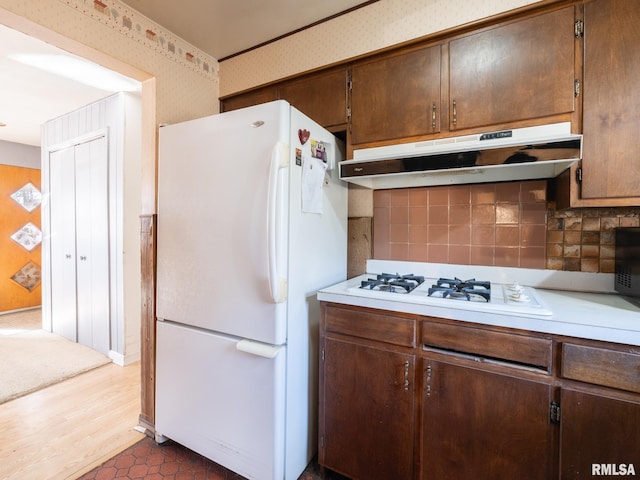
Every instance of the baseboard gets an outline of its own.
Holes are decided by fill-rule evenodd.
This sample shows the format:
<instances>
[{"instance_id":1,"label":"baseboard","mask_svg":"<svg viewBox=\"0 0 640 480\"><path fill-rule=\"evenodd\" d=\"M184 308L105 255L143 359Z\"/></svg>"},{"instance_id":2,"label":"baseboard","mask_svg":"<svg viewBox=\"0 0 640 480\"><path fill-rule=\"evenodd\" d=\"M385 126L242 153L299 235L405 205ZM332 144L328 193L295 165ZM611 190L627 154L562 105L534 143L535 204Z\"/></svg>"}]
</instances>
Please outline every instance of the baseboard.
<instances>
[{"instance_id":1,"label":"baseboard","mask_svg":"<svg viewBox=\"0 0 640 480\"><path fill-rule=\"evenodd\" d=\"M126 366L135 362L140 361L140 353L129 355L124 355L118 352L110 350L107 356L112 359L113 363L114 363L120 366Z\"/></svg>"},{"instance_id":2,"label":"baseboard","mask_svg":"<svg viewBox=\"0 0 640 480\"><path fill-rule=\"evenodd\" d=\"M40 305L36 306L35 306L17 309L5 311L0 312L0 315L11 314L26 312L32 310L40 309L43 307Z\"/></svg>"}]
</instances>

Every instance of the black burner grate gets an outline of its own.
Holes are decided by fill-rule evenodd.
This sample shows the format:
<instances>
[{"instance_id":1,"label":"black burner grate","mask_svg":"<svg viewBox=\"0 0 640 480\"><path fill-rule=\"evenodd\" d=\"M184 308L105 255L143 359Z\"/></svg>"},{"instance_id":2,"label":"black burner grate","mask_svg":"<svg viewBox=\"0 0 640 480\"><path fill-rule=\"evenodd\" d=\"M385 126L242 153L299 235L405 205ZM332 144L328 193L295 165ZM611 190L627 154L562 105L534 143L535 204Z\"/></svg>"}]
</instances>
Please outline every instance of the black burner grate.
<instances>
[{"instance_id":1,"label":"black burner grate","mask_svg":"<svg viewBox=\"0 0 640 480\"><path fill-rule=\"evenodd\" d=\"M394 293L408 293L419 285L424 282L424 277L411 274L406 274L404 275L383 273L376 275L376 278L370 278L361 282L361 288L379 291L384 291Z\"/></svg>"},{"instance_id":2,"label":"black burner grate","mask_svg":"<svg viewBox=\"0 0 640 480\"><path fill-rule=\"evenodd\" d=\"M443 298L460 299L469 301L475 298L481 298L488 302L490 301L491 293L491 285L489 281L478 281L474 279L464 280L457 278L449 279L445 278L440 278L435 282L437 283L428 289L428 295L431 296L438 294Z\"/></svg>"}]
</instances>

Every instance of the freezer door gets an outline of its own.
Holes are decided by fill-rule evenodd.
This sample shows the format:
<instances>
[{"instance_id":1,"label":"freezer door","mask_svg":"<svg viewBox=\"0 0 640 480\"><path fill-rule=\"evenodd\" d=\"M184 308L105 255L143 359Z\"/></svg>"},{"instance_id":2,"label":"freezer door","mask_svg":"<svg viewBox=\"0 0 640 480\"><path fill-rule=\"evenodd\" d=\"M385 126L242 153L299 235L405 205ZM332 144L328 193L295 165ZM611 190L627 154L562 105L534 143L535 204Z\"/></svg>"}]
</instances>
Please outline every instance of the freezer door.
<instances>
[{"instance_id":1,"label":"freezer door","mask_svg":"<svg viewBox=\"0 0 640 480\"><path fill-rule=\"evenodd\" d=\"M262 480L284 479L284 374L286 347L248 346L245 341L165 322L158 322L157 335L158 355L157 359L156 432L175 441L247 478Z\"/></svg>"},{"instance_id":2,"label":"freezer door","mask_svg":"<svg viewBox=\"0 0 640 480\"><path fill-rule=\"evenodd\" d=\"M288 152L290 107L285 101L266 104L160 128L159 167L157 317L272 344L286 343L285 284L287 253L288 160L281 161L282 152Z\"/></svg>"}]
</instances>

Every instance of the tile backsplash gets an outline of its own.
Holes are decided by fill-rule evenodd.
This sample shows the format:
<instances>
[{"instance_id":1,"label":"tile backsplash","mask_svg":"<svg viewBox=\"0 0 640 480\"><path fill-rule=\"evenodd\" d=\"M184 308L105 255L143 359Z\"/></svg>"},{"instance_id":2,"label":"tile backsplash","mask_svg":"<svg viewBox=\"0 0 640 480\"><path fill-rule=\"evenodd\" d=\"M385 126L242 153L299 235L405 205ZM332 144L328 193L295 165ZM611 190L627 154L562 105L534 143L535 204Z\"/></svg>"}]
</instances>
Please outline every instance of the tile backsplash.
<instances>
[{"instance_id":1,"label":"tile backsplash","mask_svg":"<svg viewBox=\"0 0 640 480\"><path fill-rule=\"evenodd\" d=\"M615 249L615 227L640 227L640 208L630 208L592 208L574 209L557 212L552 209L548 210L547 244L547 269L573 271L614 273Z\"/></svg>"},{"instance_id":2,"label":"tile backsplash","mask_svg":"<svg viewBox=\"0 0 640 480\"><path fill-rule=\"evenodd\" d=\"M613 273L613 229L618 226L638 226L640 209L575 209L557 213L547 201L547 181L539 180L489 184L459 185L390 190L377 190L373 192L373 258L459 264L499 266Z\"/></svg>"}]
</instances>

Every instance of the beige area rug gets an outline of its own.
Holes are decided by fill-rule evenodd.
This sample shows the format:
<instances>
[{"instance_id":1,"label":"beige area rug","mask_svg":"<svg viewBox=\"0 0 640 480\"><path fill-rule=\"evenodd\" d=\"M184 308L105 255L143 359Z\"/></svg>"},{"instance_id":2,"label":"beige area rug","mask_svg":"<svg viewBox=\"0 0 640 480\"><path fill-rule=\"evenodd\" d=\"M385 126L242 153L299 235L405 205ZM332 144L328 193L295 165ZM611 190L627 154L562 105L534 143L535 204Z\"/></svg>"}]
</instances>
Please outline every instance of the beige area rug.
<instances>
[{"instance_id":1,"label":"beige area rug","mask_svg":"<svg viewBox=\"0 0 640 480\"><path fill-rule=\"evenodd\" d=\"M111 362L108 357L81 344L73 342L61 336L41 330L41 309L36 309L16 313L0 315L0 404L35 391Z\"/></svg>"}]
</instances>

